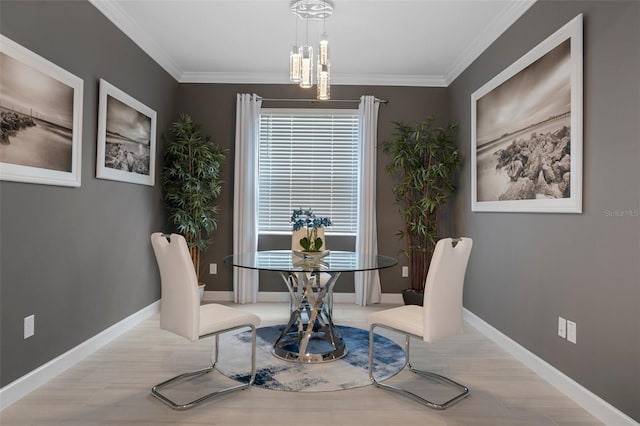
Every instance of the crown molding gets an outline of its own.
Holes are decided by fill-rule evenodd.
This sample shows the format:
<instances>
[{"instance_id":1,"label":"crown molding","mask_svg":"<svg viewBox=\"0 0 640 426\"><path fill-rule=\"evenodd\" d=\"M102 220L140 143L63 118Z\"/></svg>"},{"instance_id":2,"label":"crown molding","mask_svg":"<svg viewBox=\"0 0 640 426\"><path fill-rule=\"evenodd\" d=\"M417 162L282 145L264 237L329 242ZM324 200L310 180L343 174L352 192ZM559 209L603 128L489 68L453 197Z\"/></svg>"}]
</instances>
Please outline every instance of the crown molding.
<instances>
[{"instance_id":1,"label":"crown molding","mask_svg":"<svg viewBox=\"0 0 640 426\"><path fill-rule=\"evenodd\" d=\"M444 76L429 76L413 75L409 76L401 75L386 75L382 74L378 75L365 75L345 74L337 75L333 74L331 80L331 85L361 85L384 86L406 86L429 87L446 87L446 82ZM195 72L184 72L177 80L181 83L207 83L230 84L290 84L284 73L273 73L269 74L257 73L239 73Z\"/></svg>"},{"instance_id":2,"label":"crown molding","mask_svg":"<svg viewBox=\"0 0 640 426\"><path fill-rule=\"evenodd\" d=\"M505 31L538 0L521 0L515 2L506 10L496 17L483 33L479 34L475 39L454 63L450 70L444 75L397 75L377 74L365 75L345 74L339 75L333 74L331 83L337 85L407 86L426 87L447 87ZM144 31L134 21L117 3L106 0L88 0L98 10L176 80L180 83L256 84L289 84L285 74L246 73L228 72L223 73L215 72L187 72L182 70L165 50L159 45Z\"/></svg>"},{"instance_id":3,"label":"crown molding","mask_svg":"<svg viewBox=\"0 0 640 426\"><path fill-rule=\"evenodd\" d=\"M520 0L515 2L507 9L502 13L496 16L491 24L486 27L486 30L479 34L469 46L463 52L455 62L445 77L446 87L450 84L468 67L501 35L538 0Z\"/></svg>"},{"instance_id":4,"label":"crown molding","mask_svg":"<svg viewBox=\"0 0 640 426\"><path fill-rule=\"evenodd\" d=\"M440 75L404 75L382 74L370 74L366 75L346 74L332 76L330 84L357 85L390 86L405 86L428 87L446 87L447 85L444 76Z\"/></svg>"},{"instance_id":5,"label":"crown molding","mask_svg":"<svg viewBox=\"0 0 640 426\"><path fill-rule=\"evenodd\" d=\"M181 83L208 83L231 84L289 84L288 73L254 73L232 72L183 72L178 80Z\"/></svg>"},{"instance_id":6,"label":"crown molding","mask_svg":"<svg viewBox=\"0 0 640 426\"><path fill-rule=\"evenodd\" d=\"M183 72L181 69L173 60L167 52L159 45L144 31L135 22L117 3L106 0L88 0L95 7L129 38L166 71L178 82Z\"/></svg>"}]
</instances>

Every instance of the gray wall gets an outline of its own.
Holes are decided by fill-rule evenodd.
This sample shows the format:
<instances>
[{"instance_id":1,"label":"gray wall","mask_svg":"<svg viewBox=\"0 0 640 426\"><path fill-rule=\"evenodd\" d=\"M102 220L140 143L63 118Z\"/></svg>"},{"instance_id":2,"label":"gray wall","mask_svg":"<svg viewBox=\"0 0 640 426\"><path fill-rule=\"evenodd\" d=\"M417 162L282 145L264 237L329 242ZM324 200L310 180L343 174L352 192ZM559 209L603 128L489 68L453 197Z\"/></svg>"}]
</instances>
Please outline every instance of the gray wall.
<instances>
[{"instance_id":1,"label":"gray wall","mask_svg":"<svg viewBox=\"0 0 640 426\"><path fill-rule=\"evenodd\" d=\"M391 120L418 121L430 114L460 122L459 143L466 159L461 178L461 189L453 207L455 233L470 235L475 240L465 292L465 306L487 322L635 419L639 421L640 360L640 226L638 216L613 217L605 212L628 210L637 212L640 207L639 141L640 104L639 2L538 2L448 88L332 86L333 98L355 98L368 93L391 101L380 108L379 141L392 134ZM244 92L270 97L308 97L293 86L178 84L87 2L16 2L3 0L0 4L0 27L3 34L84 79L83 152L82 187L70 188L8 182L0 182L0 334L0 385L5 385L159 298L158 274L148 242L148 233L167 227L159 188L95 179L98 78L104 78L158 112L158 171L164 142L161 135L181 110L192 115L215 140L233 151L235 120L235 93ZM486 213L470 213L469 186L470 94L578 13L585 14L584 214L579 215ZM207 290L231 291L231 269L221 263L224 256L231 252L232 154L224 167L226 184L220 201L223 211L215 242L203 260ZM401 223L391 197L391 181L383 172L387 159L380 153L378 164L378 209L380 252L395 256L403 244L394 236ZM558 315L578 323L577 346L555 336ZM398 267L382 272L383 292L396 293L405 287ZM36 314L36 336L22 340L22 320L29 314ZM209 262L219 263L219 275L206 274ZM281 291L280 283L266 283L264 290Z\"/></svg>"},{"instance_id":2,"label":"gray wall","mask_svg":"<svg viewBox=\"0 0 640 426\"><path fill-rule=\"evenodd\" d=\"M474 247L467 276L464 303L468 309L517 342L636 420L640 419L640 139L640 3L636 2L538 2L488 49L449 87L452 111L461 120L460 143L467 159L462 179L463 185L455 204L456 228L474 238ZM583 214L471 213L470 208L469 142L470 138L470 96L477 89L579 13L584 13L584 147ZM558 315L577 323L577 345L560 338L556 334ZM627 211L626 215L613 217L616 211Z\"/></svg>"},{"instance_id":3,"label":"gray wall","mask_svg":"<svg viewBox=\"0 0 640 426\"><path fill-rule=\"evenodd\" d=\"M236 93L255 93L265 98L313 98L316 94L292 85L180 84L178 103L178 111L190 114L195 121L202 124L203 132L211 136L215 142L230 149L230 154L224 167L223 176L225 182L219 202L221 209L219 228L212 236L214 242L202 258L201 281L205 282L207 291L232 291L232 268L222 263L224 256L232 252L233 184L233 154L235 138ZM333 99L358 99L365 94L388 100L388 104L380 105L379 113L378 142L391 138L394 128L392 121L403 120L414 124L430 115L436 115L441 125L450 120L448 114L449 108L445 88L360 86L335 86L331 87ZM398 293L408 286L408 280L401 277L401 264L407 265L406 258L398 257L404 243L398 240L395 234L402 226L401 219L393 202L392 186L393 182L384 169L389 160L388 155L378 151L377 196L379 252L383 254L399 258L400 265L380 271L382 293ZM359 104L323 103L298 103L264 102L262 107L327 108L357 108ZM260 273L260 291L286 291L281 279L277 274ZM290 246L290 237L260 240L260 248L285 248ZM336 287L336 292L354 292L352 273L341 276ZM353 248L353 242L343 238L339 242L329 237L328 243L334 248ZM218 275L209 275L209 263L218 263Z\"/></svg>"},{"instance_id":4,"label":"gray wall","mask_svg":"<svg viewBox=\"0 0 640 426\"><path fill-rule=\"evenodd\" d=\"M173 106L178 84L88 2L67 1L4 1L0 3L0 27L3 34L84 80L82 148L82 185L78 188L8 182L0 183L1 245L0 299L1 321L0 385L5 385L70 349L158 299L160 295L159 276L149 243L149 232L164 228L164 216L159 185L155 187L95 179L96 157L98 81L103 78L156 111L159 152L163 145L161 134L175 117ZM23 318L35 313L35 336L23 340Z\"/></svg>"}]
</instances>

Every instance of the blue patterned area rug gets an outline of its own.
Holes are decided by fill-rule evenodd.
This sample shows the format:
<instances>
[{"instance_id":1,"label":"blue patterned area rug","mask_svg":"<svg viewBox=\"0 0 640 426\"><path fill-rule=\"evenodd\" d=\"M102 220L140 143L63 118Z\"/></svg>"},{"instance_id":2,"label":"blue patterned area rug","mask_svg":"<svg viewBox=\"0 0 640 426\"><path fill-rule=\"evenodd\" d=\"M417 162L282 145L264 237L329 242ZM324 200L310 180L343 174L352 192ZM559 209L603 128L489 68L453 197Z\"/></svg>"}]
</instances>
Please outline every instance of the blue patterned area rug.
<instances>
[{"instance_id":1,"label":"blue patterned area rug","mask_svg":"<svg viewBox=\"0 0 640 426\"><path fill-rule=\"evenodd\" d=\"M303 364L282 360L274 356L271 351L274 343L284 326L261 327L257 331L256 360L257 370L255 386L273 390L297 392L316 392L341 390L361 387L371 384L368 375L368 350L369 334L367 330L344 326L336 326L345 341L348 351L347 355L339 360L317 364ZM221 348L217 368L225 375L233 379L246 382L249 377L248 360L245 356L235 357L233 352L224 348L250 344L250 331L234 334L227 333L219 337ZM401 347L389 339L375 334L376 359L374 361L374 371L377 378L388 378L399 372L405 364L405 355Z\"/></svg>"}]
</instances>

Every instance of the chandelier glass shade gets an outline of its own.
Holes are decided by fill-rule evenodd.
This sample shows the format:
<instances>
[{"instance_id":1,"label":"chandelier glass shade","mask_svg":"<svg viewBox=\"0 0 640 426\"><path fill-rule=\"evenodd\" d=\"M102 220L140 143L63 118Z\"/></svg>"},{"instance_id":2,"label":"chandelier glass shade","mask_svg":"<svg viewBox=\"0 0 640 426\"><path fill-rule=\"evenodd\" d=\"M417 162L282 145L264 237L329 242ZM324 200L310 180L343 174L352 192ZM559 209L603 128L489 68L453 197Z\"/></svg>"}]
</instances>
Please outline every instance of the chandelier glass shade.
<instances>
[{"instance_id":1,"label":"chandelier glass shade","mask_svg":"<svg viewBox=\"0 0 640 426\"><path fill-rule=\"evenodd\" d=\"M300 63L300 75L301 73L300 87L305 88L311 88L313 85L313 47L305 45L300 48L300 54L301 58Z\"/></svg>"},{"instance_id":2,"label":"chandelier glass shade","mask_svg":"<svg viewBox=\"0 0 640 426\"><path fill-rule=\"evenodd\" d=\"M318 59L318 63L317 67L318 71L317 84L317 99L322 100L326 100L330 99L330 70L328 46L328 38L326 32L324 32L321 37L319 45Z\"/></svg>"},{"instance_id":3,"label":"chandelier glass shade","mask_svg":"<svg viewBox=\"0 0 640 426\"><path fill-rule=\"evenodd\" d=\"M301 80L301 58L300 47L295 44L291 46L290 55L290 81L292 82L299 83Z\"/></svg>"},{"instance_id":4,"label":"chandelier glass shade","mask_svg":"<svg viewBox=\"0 0 640 426\"><path fill-rule=\"evenodd\" d=\"M333 5L330 1L314 0L298 0L291 4L291 11L296 17L296 43L291 46L289 63L290 75L290 81L298 84L303 88L311 88L314 83L314 62L317 62L317 99L324 100L330 99L330 65L327 33L324 29L325 18L331 16L333 12ZM317 61L313 59L313 49L309 43L309 20L323 20L323 32L319 41ZM305 20L306 27L306 39L304 44L299 46L297 42L297 19Z\"/></svg>"}]
</instances>

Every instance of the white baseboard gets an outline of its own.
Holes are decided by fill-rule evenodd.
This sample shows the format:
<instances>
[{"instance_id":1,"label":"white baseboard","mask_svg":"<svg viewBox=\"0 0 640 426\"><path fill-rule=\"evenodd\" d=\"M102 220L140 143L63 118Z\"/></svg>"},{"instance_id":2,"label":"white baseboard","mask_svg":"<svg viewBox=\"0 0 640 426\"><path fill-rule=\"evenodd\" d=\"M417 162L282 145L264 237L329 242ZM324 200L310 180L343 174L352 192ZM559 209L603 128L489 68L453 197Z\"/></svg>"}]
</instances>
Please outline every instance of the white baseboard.
<instances>
[{"instance_id":1,"label":"white baseboard","mask_svg":"<svg viewBox=\"0 0 640 426\"><path fill-rule=\"evenodd\" d=\"M464 309L464 319L471 325L499 346L505 350L546 381L552 385L606 425L625 426L638 426L637 422L560 371L545 361L529 351L496 329L468 310Z\"/></svg>"},{"instance_id":2,"label":"white baseboard","mask_svg":"<svg viewBox=\"0 0 640 426\"><path fill-rule=\"evenodd\" d=\"M8 384L0 389L0 411L7 407L47 382L56 376L132 328L155 313L159 311L160 301L157 301L122 320L96 335L23 376Z\"/></svg>"},{"instance_id":3,"label":"white baseboard","mask_svg":"<svg viewBox=\"0 0 640 426\"><path fill-rule=\"evenodd\" d=\"M289 294L286 292L265 292L259 291L258 296L258 302L289 302ZM203 300L213 302L232 302L234 299L232 291L206 291ZM381 303L398 304L403 304L402 294L381 293ZM354 303L355 299L355 293L334 293L334 303Z\"/></svg>"},{"instance_id":4,"label":"white baseboard","mask_svg":"<svg viewBox=\"0 0 640 426\"><path fill-rule=\"evenodd\" d=\"M575 381L517 343L469 311L464 309L464 317L467 322L491 340L574 401L591 414L607 425L626 426L638 426L637 422ZM0 411L7 407L94 352L160 310L160 302L157 301L115 324L102 332L0 389ZM288 302L288 294L283 292L259 292L258 302ZM233 301L233 292L215 291L206 291L203 300L225 302ZM353 303L356 296L352 293L334 293L334 303ZM402 303L402 294L383 293L381 303Z\"/></svg>"}]
</instances>

